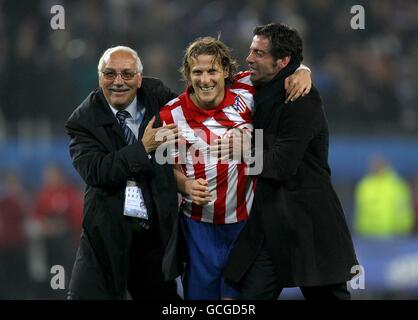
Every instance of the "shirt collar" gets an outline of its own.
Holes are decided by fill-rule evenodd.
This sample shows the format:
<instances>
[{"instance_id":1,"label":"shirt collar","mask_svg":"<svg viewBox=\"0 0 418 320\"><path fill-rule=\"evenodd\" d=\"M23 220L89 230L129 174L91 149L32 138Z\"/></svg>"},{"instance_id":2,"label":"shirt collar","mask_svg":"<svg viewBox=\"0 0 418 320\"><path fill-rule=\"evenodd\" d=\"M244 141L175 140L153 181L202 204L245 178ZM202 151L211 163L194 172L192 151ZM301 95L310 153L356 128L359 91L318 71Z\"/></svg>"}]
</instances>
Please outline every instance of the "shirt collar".
<instances>
[{"instance_id":1,"label":"shirt collar","mask_svg":"<svg viewBox=\"0 0 418 320\"><path fill-rule=\"evenodd\" d=\"M222 111L226 107L234 104L235 98L235 94L230 91L230 87L225 86L225 95L223 101L216 107L212 109L205 109L197 107L194 103L190 97L190 92L191 94L192 87L188 87L186 91L182 94L185 100L185 107L186 111L189 115L189 119L192 119L202 123L208 118L213 117L217 113Z\"/></svg>"},{"instance_id":2,"label":"shirt collar","mask_svg":"<svg viewBox=\"0 0 418 320\"><path fill-rule=\"evenodd\" d=\"M137 118L137 98L136 95L134 99L124 110L128 111L132 118L132 119L136 120ZM116 113L121 110L119 110L115 108L108 102L108 104L114 115L116 118Z\"/></svg>"}]
</instances>

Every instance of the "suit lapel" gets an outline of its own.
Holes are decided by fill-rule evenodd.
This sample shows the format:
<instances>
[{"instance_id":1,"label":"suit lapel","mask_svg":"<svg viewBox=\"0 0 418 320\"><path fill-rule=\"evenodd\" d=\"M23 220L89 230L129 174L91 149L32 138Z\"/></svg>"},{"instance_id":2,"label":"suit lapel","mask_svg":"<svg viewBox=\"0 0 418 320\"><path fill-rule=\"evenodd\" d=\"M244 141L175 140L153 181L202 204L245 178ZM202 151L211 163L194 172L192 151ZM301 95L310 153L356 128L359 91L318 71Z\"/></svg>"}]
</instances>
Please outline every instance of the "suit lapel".
<instances>
[{"instance_id":1,"label":"suit lapel","mask_svg":"<svg viewBox=\"0 0 418 320\"><path fill-rule=\"evenodd\" d=\"M117 134L127 145L126 140L126 139L119 124L118 124L116 120L115 119L114 123L113 123L111 128L113 132Z\"/></svg>"},{"instance_id":2,"label":"suit lapel","mask_svg":"<svg viewBox=\"0 0 418 320\"><path fill-rule=\"evenodd\" d=\"M254 97L256 110L254 116L254 127L257 129L266 129L270 124L273 118L279 116L283 108L286 93L284 87L284 82L285 78L293 73L300 64L294 63L288 65L283 69L270 81L256 87L256 93Z\"/></svg>"},{"instance_id":3,"label":"suit lapel","mask_svg":"<svg viewBox=\"0 0 418 320\"><path fill-rule=\"evenodd\" d=\"M147 94L141 87L138 92L137 99L142 103L145 108L145 111L144 118L140 126L139 131L139 137L142 137L144 133L146 126L153 116L156 115L156 121L154 127L162 125L159 116L159 108L162 106L159 106L152 102L150 97Z\"/></svg>"},{"instance_id":4,"label":"suit lapel","mask_svg":"<svg viewBox=\"0 0 418 320\"><path fill-rule=\"evenodd\" d=\"M93 103L95 118L96 126L101 128L110 127L113 133L120 137L122 141L126 144L124 135L121 128L109 106L103 94L101 88L96 96L96 100ZM106 137L101 140L108 145L110 150L113 150L112 144L108 136L106 134L102 135Z\"/></svg>"},{"instance_id":5,"label":"suit lapel","mask_svg":"<svg viewBox=\"0 0 418 320\"><path fill-rule=\"evenodd\" d=\"M146 103L145 105L145 112L143 120L139 128L139 132L138 137L142 138L143 135L145 130L146 126L150 120L152 116L150 109Z\"/></svg>"}]
</instances>

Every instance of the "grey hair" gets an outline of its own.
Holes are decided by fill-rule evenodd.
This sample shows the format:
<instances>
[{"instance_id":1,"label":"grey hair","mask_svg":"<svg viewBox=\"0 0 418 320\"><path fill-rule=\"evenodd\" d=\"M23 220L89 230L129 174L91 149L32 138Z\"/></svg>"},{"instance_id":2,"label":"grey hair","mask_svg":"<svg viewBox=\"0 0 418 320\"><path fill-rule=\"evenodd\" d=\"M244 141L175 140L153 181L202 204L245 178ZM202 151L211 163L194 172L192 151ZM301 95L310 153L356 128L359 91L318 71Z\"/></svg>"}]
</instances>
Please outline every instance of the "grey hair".
<instances>
[{"instance_id":1,"label":"grey hair","mask_svg":"<svg viewBox=\"0 0 418 320\"><path fill-rule=\"evenodd\" d=\"M99 61L98 66L98 70L99 78L104 67L108 62L111 54L112 54L117 51L123 51L131 54L132 56L136 61L136 71L137 71L141 74L143 74L143 66L137 52L131 48L126 46L116 46L108 49L104 52Z\"/></svg>"}]
</instances>

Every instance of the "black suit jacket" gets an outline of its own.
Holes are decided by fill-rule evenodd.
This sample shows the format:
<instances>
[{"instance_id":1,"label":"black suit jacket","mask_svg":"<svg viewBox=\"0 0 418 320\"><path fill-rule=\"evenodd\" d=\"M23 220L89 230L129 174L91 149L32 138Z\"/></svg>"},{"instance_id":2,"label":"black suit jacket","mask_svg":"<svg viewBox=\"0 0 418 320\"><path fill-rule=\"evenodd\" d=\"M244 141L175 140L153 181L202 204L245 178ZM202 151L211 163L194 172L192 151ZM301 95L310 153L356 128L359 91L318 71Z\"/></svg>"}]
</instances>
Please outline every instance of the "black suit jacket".
<instances>
[{"instance_id":1,"label":"black suit jacket","mask_svg":"<svg viewBox=\"0 0 418 320\"><path fill-rule=\"evenodd\" d=\"M257 181L253 206L247 226L241 234L232 252L224 272L225 277L234 282L240 282L257 255L265 239L268 250L273 260L282 287L303 286L316 286L344 282L351 278L351 267L357 263L351 238L340 202L331 184L328 160L328 128L320 97L314 86L308 95L288 104L284 104L284 78L293 72L294 67L288 67L268 84L257 88L255 99L256 112L254 118L254 128L264 129L263 154L263 170Z\"/></svg>"},{"instance_id":2,"label":"black suit jacket","mask_svg":"<svg viewBox=\"0 0 418 320\"><path fill-rule=\"evenodd\" d=\"M164 247L163 265L162 267L166 281L173 279L179 274L177 252L177 200L176 185L171 165L157 165L153 159L149 159L141 142L127 146L122 130L107 103L101 89L96 89L86 99L72 114L66 123L66 129L70 139L69 149L74 167L86 183L84 206L83 230L70 284L70 290L82 298L115 299L123 299L126 293L130 250L132 238L132 218L123 215L124 192L127 179L135 178L142 190L147 208L158 224ZM138 99L142 99L146 110L139 134L141 138L147 124L154 114L157 118L156 126L160 125L159 108L176 96L160 80L152 78L144 78L141 87L138 91Z\"/></svg>"}]
</instances>

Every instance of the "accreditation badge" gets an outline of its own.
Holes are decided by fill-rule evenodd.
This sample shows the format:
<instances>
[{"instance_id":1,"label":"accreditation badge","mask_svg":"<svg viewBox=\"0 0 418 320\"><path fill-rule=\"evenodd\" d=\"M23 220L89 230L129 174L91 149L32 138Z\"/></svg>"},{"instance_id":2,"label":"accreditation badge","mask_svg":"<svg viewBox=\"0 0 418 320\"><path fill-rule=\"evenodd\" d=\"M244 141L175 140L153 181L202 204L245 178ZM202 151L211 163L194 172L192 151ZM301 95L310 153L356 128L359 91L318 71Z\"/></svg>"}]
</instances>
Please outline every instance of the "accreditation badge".
<instances>
[{"instance_id":1,"label":"accreditation badge","mask_svg":"<svg viewBox=\"0 0 418 320\"><path fill-rule=\"evenodd\" d=\"M127 181L125 192L124 215L127 216L139 218L147 220L149 219L148 213L145 204L141 189L140 189L135 181Z\"/></svg>"}]
</instances>

